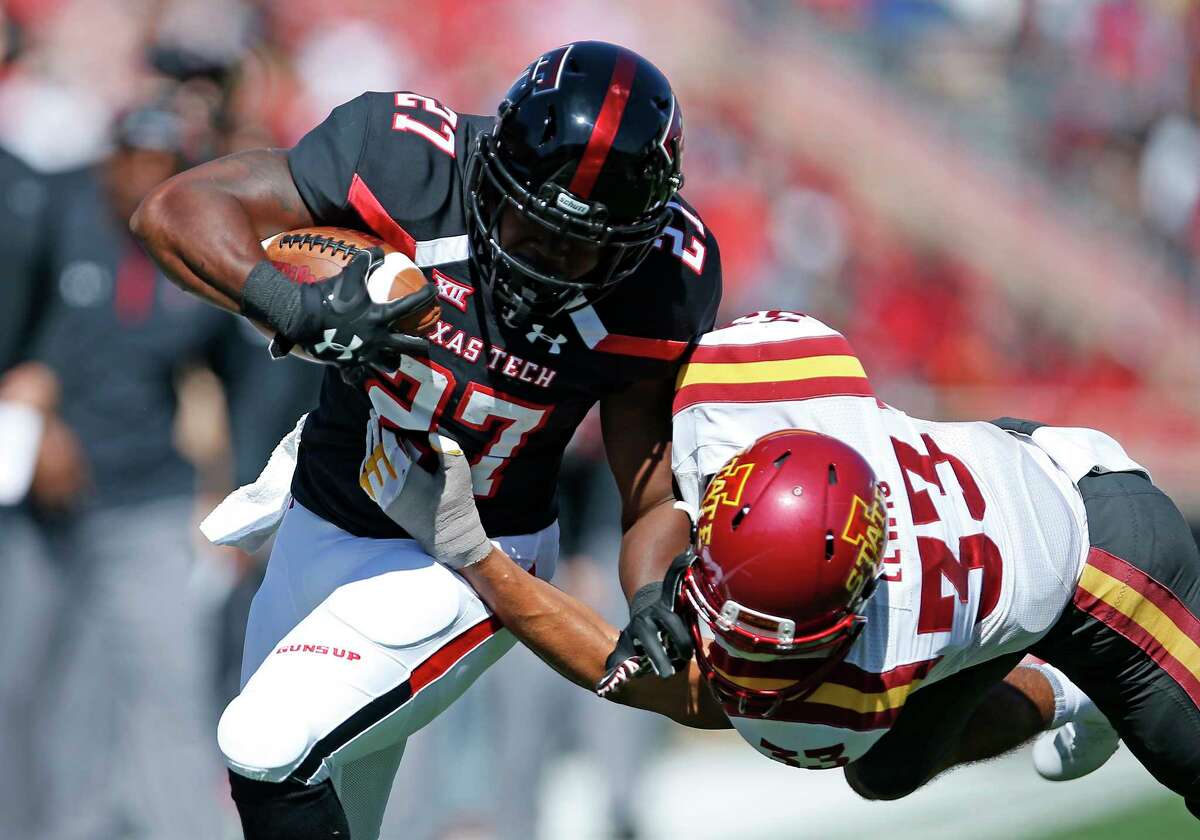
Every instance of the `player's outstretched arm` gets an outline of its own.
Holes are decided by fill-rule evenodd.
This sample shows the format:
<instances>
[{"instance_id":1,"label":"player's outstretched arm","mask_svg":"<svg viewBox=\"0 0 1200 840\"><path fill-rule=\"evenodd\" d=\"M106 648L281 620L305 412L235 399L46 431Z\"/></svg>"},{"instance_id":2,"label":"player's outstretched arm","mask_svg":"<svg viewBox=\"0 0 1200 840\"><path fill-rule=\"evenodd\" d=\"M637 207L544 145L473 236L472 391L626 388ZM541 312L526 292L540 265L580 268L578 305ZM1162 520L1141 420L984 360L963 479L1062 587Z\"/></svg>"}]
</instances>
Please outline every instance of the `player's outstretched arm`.
<instances>
[{"instance_id":1,"label":"player's outstretched arm","mask_svg":"<svg viewBox=\"0 0 1200 840\"><path fill-rule=\"evenodd\" d=\"M674 392L674 377L637 384L623 392L606 398L601 404L601 418L606 454L621 497L623 534L619 564L621 585L630 601L630 633L639 641L660 677L672 676L676 666L690 659L692 642L684 622L668 606L669 599L662 598L662 581L668 566L689 544L690 522L686 514L676 509L671 467L671 404Z\"/></svg>"},{"instance_id":2,"label":"player's outstretched arm","mask_svg":"<svg viewBox=\"0 0 1200 840\"><path fill-rule=\"evenodd\" d=\"M485 559L464 568L462 573L503 622L522 642L563 676L590 691L606 672L606 660L617 642L618 631L588 606L523 570L497 547ZM692 728L722 729L731 727L728 719L704 685L697 666L693 662L669 679L631 679L607 698L626 705L659 713Z\"/></svg>"},{"instance_id":3,"label":"player's outstretched arm","mask_svg":"<svg viewBox=\"0 0 1200 840\"><path fill-rule=\"evenodd\" d=\"M278 232L314 225L313 217L300 196L288 166L286 149L263 149L238 153L197 166L162 183L145 198L130 220L131 229L169 277L186 290L235 313L242 313L242 289L247 277L264 258L261 240Z\"/></svg>"},{"instance_id":4,"label":"player's outstretched arm","mask_svg":"<svg viewBox=\"0 0 1200 840\"><path fill-rule=\"evenodd\" d=\"M468 458L454 441L434 433L428 440L437 460L428 466L410 440L384 428L376 415L368 425L367 452L361 475L364 488L385 514L407 531L432 557L462 574L510 631L562 675L590 691L607 672L606 660L617 643L618 632L587 606L522 569L486 537L475 505ZM728 728L728 721L705 687L694 663L670 680L628 680L620 689L606 694L609 699L663 714L683 724L700 728Z\"/></svg>"}]
</instances>

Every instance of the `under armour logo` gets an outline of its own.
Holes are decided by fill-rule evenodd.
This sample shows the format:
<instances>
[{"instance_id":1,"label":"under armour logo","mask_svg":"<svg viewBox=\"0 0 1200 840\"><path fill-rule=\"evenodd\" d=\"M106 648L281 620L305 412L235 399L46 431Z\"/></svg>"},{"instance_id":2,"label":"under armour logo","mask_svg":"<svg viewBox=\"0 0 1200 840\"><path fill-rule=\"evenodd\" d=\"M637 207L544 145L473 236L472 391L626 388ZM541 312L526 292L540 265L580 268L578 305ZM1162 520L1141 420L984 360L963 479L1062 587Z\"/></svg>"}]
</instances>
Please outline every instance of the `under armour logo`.
<instances>
[{"instance_id":1,"label":"under armour logo","mask_svg":"<svg viewBox=\"0 0 1200 840\"><path fill-rule=\"evenodd\" d=\"M553 356L561 353L560 345L565 344L568 340L566 336L561 334L555 337L548 335L544 332L544 326L539 324L533 324L531 331L526 334L528 342L535 343L540 340L545 341L551 344L549 351Z\"/></svg>"},{"instance_id":2,"label":"under armour logo","mask_svg":"<svg viewBox=\"0 0 1200 840\"><path fill-rule=\"evenodd\" d=\"M337 332L337 328L324 330L324 340L314 346L315 354L321 354L328 350L339 352L336 360L343 361L352 360L355 351L363 345L362 339L356 335L353 335L348 345L343 345L332 341Z\"/></svg>"}]
</instances>

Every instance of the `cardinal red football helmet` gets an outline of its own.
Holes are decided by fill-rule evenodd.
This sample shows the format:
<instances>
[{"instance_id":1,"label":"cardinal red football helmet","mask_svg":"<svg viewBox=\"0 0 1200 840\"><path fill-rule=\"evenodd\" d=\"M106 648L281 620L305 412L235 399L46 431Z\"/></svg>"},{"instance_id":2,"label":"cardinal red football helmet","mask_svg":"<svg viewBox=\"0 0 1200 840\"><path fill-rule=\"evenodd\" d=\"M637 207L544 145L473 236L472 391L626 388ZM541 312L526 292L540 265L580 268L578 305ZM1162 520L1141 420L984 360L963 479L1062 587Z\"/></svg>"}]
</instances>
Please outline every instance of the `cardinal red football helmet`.
<instances>
[{"instance_id":1,"label":"cardinal red football helmet","mask_svg":"<svg viewBox=\"0 0 1200 840\"><path fill-rule=\"evenodd\" d=\"M785 430L765 436L726 463L709 484L702 501L694 550L696 557L684 578L680 596L692 615L697 661L719 698L745 716L770 716L783 701L800 699L815 689L843 658L865 622L862 607L876 585L886 544L886 509L874 470L856 450L835 438L809 431Z\"/></svg>"}]
</instances>

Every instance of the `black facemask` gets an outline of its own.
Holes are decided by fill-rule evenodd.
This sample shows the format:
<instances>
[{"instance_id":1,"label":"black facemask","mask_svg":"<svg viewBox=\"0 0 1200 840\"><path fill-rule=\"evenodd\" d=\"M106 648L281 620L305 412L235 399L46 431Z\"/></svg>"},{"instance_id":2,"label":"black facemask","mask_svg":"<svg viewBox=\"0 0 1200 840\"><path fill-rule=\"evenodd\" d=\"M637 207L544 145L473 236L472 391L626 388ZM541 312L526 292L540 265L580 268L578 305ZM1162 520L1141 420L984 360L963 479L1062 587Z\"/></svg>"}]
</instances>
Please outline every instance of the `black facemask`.
<instances>
[{"instance_id":1,"label":"black facemask","mask_svg":"<svg viewBox=\"0 0 1200 840\"><path fill-rule=\"evenodd\" d=\"M501 319L510 327L521 325L534 317L549 319L590 305L609 293L642 262L668 222L671 210L665 205L630 224L610 224L605 206L580 202L554 181L547 181L536 195L510 173L498 156L495 138L488 134L480 135L468 164L465 186L472 257L479 269L487 291L494 296ZM524 218L555 234L598 248L597 266L575 280L546 270L501 245L499 233L500 220L505 208L512 208Z\"/></svg>"}]
</instances>

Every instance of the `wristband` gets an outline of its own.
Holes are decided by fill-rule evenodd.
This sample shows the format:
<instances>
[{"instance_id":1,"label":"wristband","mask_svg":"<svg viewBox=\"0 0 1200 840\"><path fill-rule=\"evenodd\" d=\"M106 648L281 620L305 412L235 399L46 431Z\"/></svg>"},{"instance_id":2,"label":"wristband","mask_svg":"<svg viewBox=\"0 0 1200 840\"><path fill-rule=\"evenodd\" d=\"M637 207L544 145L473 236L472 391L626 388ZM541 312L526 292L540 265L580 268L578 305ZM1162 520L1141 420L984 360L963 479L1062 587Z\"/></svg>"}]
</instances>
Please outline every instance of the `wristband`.
<instances>
[{"instance_id":1,"label":"wristband","mask_svg":"<svg viewBox=\"0 0 1200 840\"><path fill-rule=\"evenodd\" d=\"M264 260L255 265L247 277L243 287L241 308L244 315L268 325L285 337L293 339L303 319L303 309L302 305L303 287L292 282L268 261Z\"/></svg>"}]
</instances>

